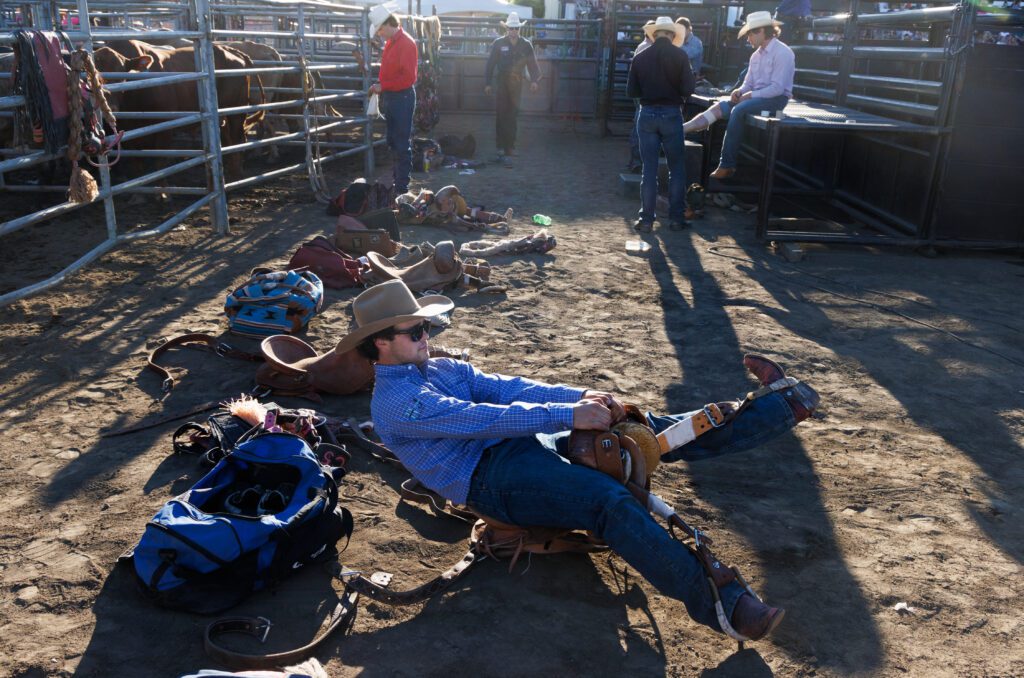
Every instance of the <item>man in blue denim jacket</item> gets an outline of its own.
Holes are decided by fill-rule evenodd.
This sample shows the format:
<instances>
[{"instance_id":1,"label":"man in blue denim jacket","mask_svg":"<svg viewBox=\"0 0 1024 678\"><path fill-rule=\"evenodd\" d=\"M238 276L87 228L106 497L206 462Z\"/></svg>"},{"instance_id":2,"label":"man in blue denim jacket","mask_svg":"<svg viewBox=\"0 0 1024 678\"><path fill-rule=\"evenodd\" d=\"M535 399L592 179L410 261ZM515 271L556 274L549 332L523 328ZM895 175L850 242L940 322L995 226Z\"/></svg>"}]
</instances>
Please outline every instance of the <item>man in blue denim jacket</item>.
<instances>
[{"instance_id":1,"label":"man in blue denim jacket","mask_svg":"<svg viewBox=\"0 0 1024 678\"><path fill-rule=\"evenodd\" d=\"M376 381L371 406L376 433L422 484L455 503L465 505L475 513L510 524L587 530L603 541L664 594L682 601L693 620L722 632L712 591L697 557L662 527L620 481L596 470L566 462L567 442L571 429L606 431L623 413L623 405L610 393L482 372L467 362L446 358L429 358L429 318L452 310L452 301L438 295L418 299L397 279L374 287L355 298L353 309L358 328L341 341L335 351L357 349L375 364ZM742 413L731 421L662 456L662 461L697 460L745 450L787 431L814 411L819 398L812 388L787 377L777 364L760 356L746 356L743 361L768 393L749 402ZM734 581L718 590L724 612L734 631L751 640L762 638L782 620L783 609L767 606ZM696 413L645 417L656 434ZM788 384L777 391L767 387L777 383Z\"/></svg>"}]
</instances>

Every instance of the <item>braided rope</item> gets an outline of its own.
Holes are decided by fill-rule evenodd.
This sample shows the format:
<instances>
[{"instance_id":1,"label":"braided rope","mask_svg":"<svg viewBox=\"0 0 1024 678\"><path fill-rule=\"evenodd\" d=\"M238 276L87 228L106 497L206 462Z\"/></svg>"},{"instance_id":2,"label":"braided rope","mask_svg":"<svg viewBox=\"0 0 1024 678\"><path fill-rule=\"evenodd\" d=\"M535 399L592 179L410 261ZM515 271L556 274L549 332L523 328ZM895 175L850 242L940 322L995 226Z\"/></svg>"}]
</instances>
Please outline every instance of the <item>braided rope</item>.
<instances>
[{"instance_id":1,"label":"braided rope","mask_svg":"<svg viewBox=\"0 0 1024 678\"><path fill-rule=\"evenodd\" d=\"M67 93L69 109L69 136L67 152L67 159L77 166L81 153L81 141L83 129L82 118L83 107L80 89L81 87L79 75L83 68L81 49L71 54L70 63L70 69L67 80Z\"/></svg>"},{"instance_id":2,"label":"braided rope","mask_svg":"<svg viewBox=\"0 0 1024 678\"><path fill-rule=\"evenodd\" d=\"M115 116L109 105L102 77L97 70L93 58L89 53L79 50L76 54L82 53L84 67L88 80L91 100L95 108L101 112L102 116L109 124L112 130L116 133L117 129ZM74 64L74 55L71 60Z\"/></svg>"},{"instance_id":3,"label":"braided rope","mask_svg":"<svg viewBox=\"0 0 1024 678\"><path fill-rule=\"evenodd\" d=\"M91 62L89 55L82 50L76 50L70 56L70 69L67 80L67 91L69 110L69 135L67 157L72 164L72 169L68 193L69 201L77 203L88 203L94 201L100 194L94 177L78 165L82 150L83 123L82 118L83 108L80 73L86 68L85 61Z\"/></svg>"}]
</instances>

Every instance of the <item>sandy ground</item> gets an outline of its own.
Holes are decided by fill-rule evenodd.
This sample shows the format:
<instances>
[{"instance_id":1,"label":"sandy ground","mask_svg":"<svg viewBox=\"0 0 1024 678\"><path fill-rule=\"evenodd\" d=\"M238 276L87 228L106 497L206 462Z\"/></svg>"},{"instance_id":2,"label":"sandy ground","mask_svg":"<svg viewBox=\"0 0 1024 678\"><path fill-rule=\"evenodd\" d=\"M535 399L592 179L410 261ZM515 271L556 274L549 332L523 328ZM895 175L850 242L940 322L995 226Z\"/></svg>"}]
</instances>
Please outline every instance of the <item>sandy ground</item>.
<instances>
[{"instance_id":1,"label":"sandy ground","mask_svg":"<svg viewBox=\"0 0 1024 678\"><path fill-rule=\"evenodd\" d=\"M559 245L551 254L493 258L505 295L458 294L454 323L437 340L470 348L480 368L609 390L655 411L679 411L743 393L753 384L739 362L745 351L770 354L821 392L820 415L758 450L708 462L662 466L654 478L657 491L715 536L721 556L740 566L767 601L788 608L786 620L773 637L736 654L736 644L690 621L680 603L662 596L615 556L539 556L510 575L505 564L484 562L449 592L423 605L397 609L364 602L350 634L333 638L317 655L332 675L403 675L1000 676L1024 675L1021 568L1024 485L1024 353L1020 255L946 253L934 259L903 251L811 246L806 261L790 265L753 240L753 216L713 209L688 232L654 231L650 253L630 257L623 249L637 201L620 196L616 174L625 154L624 138L601 139L581 122L525 120L521 157L513 168L489 166L468 177L451 170L416 177L420 186L458 183L473 202L516 210L514 234L530 232L529 214L549 214ZM213 664L202 654L201 631L208 619L154 608L137 595L130 574L114 564L159 506L202 476L196 460L170 455L172 423L127 436L101 440L99 432L249 389L252 367L200 352L179 351L170 357L181 383L162 403L157 377L143 368L146 353L159 339L188 331L222 332L222 299L255 265L282 265L298 243L333 226L299 177L232 197L233 234L218 238L198 219L164 237L116 251L52 291L0 310L0 674L16 676L174 676ZM398 503L396 488L405 475L356 451L342 500L356 514L356 533L340 561L352 569L392 571L398 589L425 582L459 558L467 546L465 526ZM99 213L5 236L0 256L0 291L49 275L99 239ZM266 615L276 624L264 651L308 640L335 595L329 575L314 570L249 599L238 611ZM303 338L324 351L345 331L354 290L328 291L326 307ZM485 159L493 142L492 118L447 116L435 134L475 132ZM321 409L332 415L367 416L368 395L328 398ZM407 242L444 239L444 230L406 229ZM331 179L339 186L359 171L334 168Z\"/></svg>"}]
</instances>

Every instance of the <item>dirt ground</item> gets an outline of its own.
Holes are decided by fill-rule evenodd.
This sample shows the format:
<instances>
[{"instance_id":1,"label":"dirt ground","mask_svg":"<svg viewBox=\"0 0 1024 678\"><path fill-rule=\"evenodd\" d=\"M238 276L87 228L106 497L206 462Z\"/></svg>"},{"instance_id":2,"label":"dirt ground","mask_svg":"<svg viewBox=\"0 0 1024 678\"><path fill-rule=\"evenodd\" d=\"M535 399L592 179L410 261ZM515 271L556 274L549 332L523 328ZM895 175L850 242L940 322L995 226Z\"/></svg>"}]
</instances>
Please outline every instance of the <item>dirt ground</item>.
<instances>
[{"instance_id":1,"label":"dirt ground","mask_svg":"<svg viewBox=\"0 0 1024 678\"><path fill-rule=\"evenodd\" d=\"M521 122L522 155L511 169L492 165L461 177L454 169L415 177L418 186L458 183L473 202L515 210L514 235L530 232L532 213L550 214L559 246L549 254L493 258L505 295L454 293L458 311L438 342L469 347L480 368L614 391L648 409L675 412L742 394L753 385L739 362L744 352L766 352L819 391L823 404L817 417L755 451L700 463L661 466L654 487L690 521L711 530L721 556L738 565L767 601L788 609L777 634L738 653L734 643L690 621L680 602L662 596L615 556L539 556L509 572L506 564L484 561L446 594L407 609L364 602L350 634L331 639L317 654L332 676L382 675L977 676L1024 676L1021 564L1024 553L1024 467L1020 463L1024 424L1024 269L1019 255L946 253L931 259L912 252L849 247L809 247L805 261L789 264L753 239L753 216L713 208L686 233L655 229L649 252L635 257L623 251L638 200L621 196L616 175L627 154L625 138L600 138L588 124L528 119ZM129 572L114 564L163 502L188 488L204 472L194 458L171 455L171 423L122 437L100 439L100 432L250 389L251 366L184 349L169 356L180 383L161 403L159 378L143 368L147 351L161 339L188 331L221 333L223 297L256 265L283 265L299 242L333 227L303 179L294 177L232 196L233 234L217 238L199 217L181 229L109 254L53 290L0 310L0 674L15 676L175 676L214 664L204 656L200 633L209 619L155 608L139 597ZM467 550L467 526L397 502L402 473L355 451L342 499L356 516L355 536L339 560L348 568L394 572L396 589L426 582ZM49 275L93 245L100 212L4 237L0 253L0 292ZM341 587L324 572L311 570L245 602L237 611L267 616L276 624L265 647L238 640L240 649L280 650L309 639ZM334 291L303 339L325 351L346 331L354 290ZM493 118L445 116L435 135L473 131L484 159L492 157ZM368 416L368 394L327 398L321 409L332 415ZM448 238L439 228L404 229L407 243ZM330 179L338 186L358 173L334 167Z\"/></svg>"}]
</instances>

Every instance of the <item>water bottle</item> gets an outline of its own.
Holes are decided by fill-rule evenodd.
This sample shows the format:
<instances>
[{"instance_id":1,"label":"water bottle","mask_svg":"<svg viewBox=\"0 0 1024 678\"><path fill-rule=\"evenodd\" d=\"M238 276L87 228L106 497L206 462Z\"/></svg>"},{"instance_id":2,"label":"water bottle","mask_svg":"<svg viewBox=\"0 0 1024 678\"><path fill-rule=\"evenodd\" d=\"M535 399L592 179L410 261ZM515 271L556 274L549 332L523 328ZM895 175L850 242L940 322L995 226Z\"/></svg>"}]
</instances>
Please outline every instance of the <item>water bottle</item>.
<instances>
[{"instance_id":1,"label":"water bottle","mask_svg":"<svg viewBox=\"0 0 1024 678\"><path fill-rule=\"evenodd\" d=\"M625 248L628 253L644 253L650 250L651 246L648 242L641 240L627 240L625 243Z\"/></svg>"},{"instance_id":2,"label":"water bottle","mask_svg":"<svg viewBox=\"0 0 1024 678\"><path fill-rule=\"evenodd\" d=\"M541 214L535 214L532 218L533 222L538 225L548 226L552 224L552 219L548 216Z\"/></svg>"}]
</instances>

